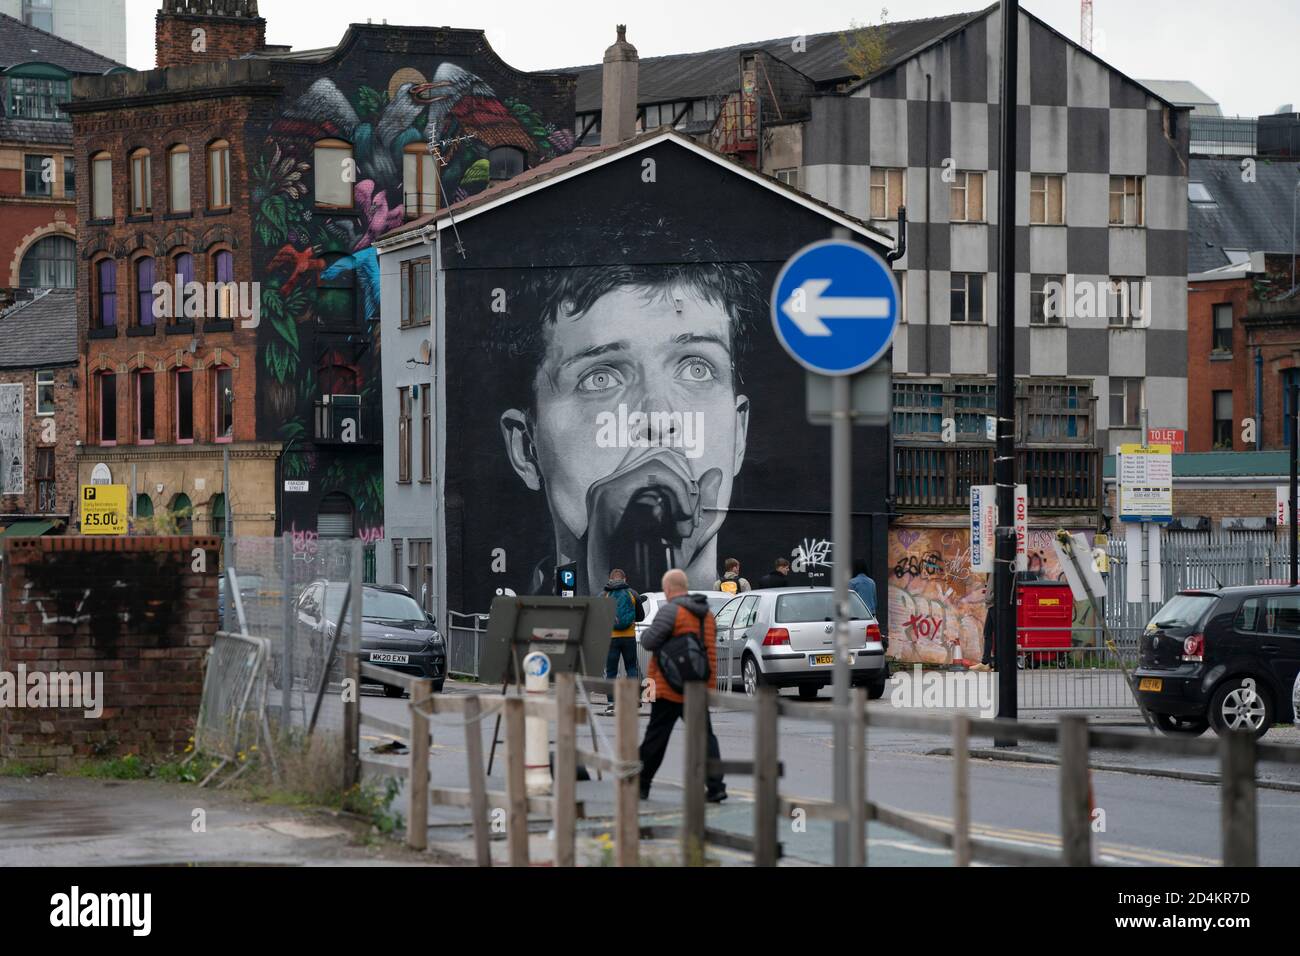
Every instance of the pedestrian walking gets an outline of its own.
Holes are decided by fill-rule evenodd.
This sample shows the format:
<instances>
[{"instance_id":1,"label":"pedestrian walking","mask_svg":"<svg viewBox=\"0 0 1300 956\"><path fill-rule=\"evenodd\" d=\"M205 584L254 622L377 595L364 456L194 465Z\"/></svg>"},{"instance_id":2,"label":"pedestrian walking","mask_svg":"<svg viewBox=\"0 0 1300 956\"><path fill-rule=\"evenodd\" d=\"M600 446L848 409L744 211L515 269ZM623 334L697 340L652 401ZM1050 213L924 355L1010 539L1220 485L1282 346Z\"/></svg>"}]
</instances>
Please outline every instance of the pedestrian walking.
<instances>
[{"instance_id":1,"label":"pedestrian walking","mask_svg":"<svg viewBox=\"0 0 1300 956\"><path fill-rule=\"evenodd\" d=\"M653 779L662 762L676 721L683 716L684 696L670 685L669 674L681 676L679 648L694 646L704 686L711 686L716 672L716 622L703 595L688 593L688 578L682 569L671 569L661 579L666 601L642 636L642 644L652 655L648 670L654 684L650 718L639 754L641 763L640 792L642 800L648 799ZM727 795L722 774L710 775L707 781L706 800L720 803ZM720 749L706 708L705 714L708 758L720 761ZM698 654L698 643L702 644L707 657L702 659ZM661 655L669 655L664 665L660 661Z\"/></svg>"},{"instance_id":2,"label":"pedestrian walking","mask_svg":"<svg viewBox=\"0 0 1300 956\"><path fill-rule=\"evenodd\" d=\"M751 584L740 575L740 563L738 559L731 557L724 561L724 575L714 583L714 590L734 594L751 590Z\"/></svg>"},{"instance_id":3,"label":"pedestrian walking","mask_svg":"<svg viewBox=\"0 0 1300 956\"><path fill-rule=\"evenodd\" d=\"M996 666L996 639L994 623L995 619L995 591L993 585L993 576L989 575L985 585L985 591L983 601L985 612L985 620L983 630L983 653L981 662L970 669L976 671L987 671L994 670Z\"/></svg>"},{"instance_id":4,"label":"pedestrian walking","mask_svg":"<svg viewBox=\"0 0 1300 956\"><path fill-rule=\"evenodd\" d=\"M867 562L863 559L856 559L854 563L854 575L849 582L849 587L858 594L872 616L876 616L877 605L876 586L874 581L869 574Z\"/></svg>"},{"instance_id":5,"label":"pedestrian walking","mask_svg":"<svg viewBox=\"0 0 1300 956\"><path fill-rule=\"evenodd\" d=\"M790 586L789 576L791 568L790 561L784 557L778 557L775 562L774 569L760 578L758 584L758 588L781 588Z\"/></svg>"},{"instance_id":6,"label":"pedestrian walking","mask_svg":"<svg viewBox=\"0 0 1300 956\"><path fill-rule=\"evenodd\" d=\"M621 569L615 568L610 571L608 583L604 586L604 594L615 602L615 617L605 667L605 679L612 680L617 678L620 657L623 661L626 677L640 678L637 656L636 623L642 600L641 596L628 585L625 572ZM614 715L614 697L609 693L603 716Z\"/></svg>"}]
</instances>

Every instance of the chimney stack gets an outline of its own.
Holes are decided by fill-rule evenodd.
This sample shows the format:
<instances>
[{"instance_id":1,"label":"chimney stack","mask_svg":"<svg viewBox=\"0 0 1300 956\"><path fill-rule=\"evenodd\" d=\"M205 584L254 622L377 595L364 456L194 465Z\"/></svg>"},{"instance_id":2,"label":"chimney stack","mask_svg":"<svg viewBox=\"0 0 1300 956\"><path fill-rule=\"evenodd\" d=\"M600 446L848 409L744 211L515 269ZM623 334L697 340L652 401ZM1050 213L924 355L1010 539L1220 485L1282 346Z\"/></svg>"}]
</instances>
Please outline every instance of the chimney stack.
<instances>
[{"instance_id":1,"label":"chimney stack","mask_svg":"<svg viewBox=\"0 0 1300 956\"><path fill-rule=\"evenodd\" d=\"M257 0L164 0L156 16L156 68L231 60L266 48L265 37L266 21L259 16Z\"/></svg>"},{"instance_id":2,"label":"chimney stack","mask_svg":"<svg viewBox=\"0 0 1300 956\"><path fill-rule=\"evenodd\" d=\"M617 41L605 51L603 62L602 93L601 135L601 146L613 145L631 138L636 135L636 120L638 108L638 55L635 47L626 40L626 26L619 24L617 28Z\"/></svg>"}]
</instances>

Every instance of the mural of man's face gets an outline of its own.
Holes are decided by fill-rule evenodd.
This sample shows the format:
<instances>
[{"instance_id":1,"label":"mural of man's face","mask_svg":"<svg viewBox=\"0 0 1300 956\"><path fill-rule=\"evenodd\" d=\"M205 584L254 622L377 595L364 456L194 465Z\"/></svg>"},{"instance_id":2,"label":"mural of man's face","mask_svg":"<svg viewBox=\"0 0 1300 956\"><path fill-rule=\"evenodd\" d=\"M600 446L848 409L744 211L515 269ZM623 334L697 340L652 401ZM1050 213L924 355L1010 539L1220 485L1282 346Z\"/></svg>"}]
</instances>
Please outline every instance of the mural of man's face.
<instances>
[{"instance_id":1,"label":"mural of man's face","mask_svg":"<svg viewBox=\"0 0 1300 956\"><path fill-rule=\"evenodd\" d=\"M622 285L603 295L583 314L559 317L548 329L545 354L534 380L535 411L508 410L500 419L511 463L529 488L545 490L555 526L559 560L577 560L590 582L603 580L611 566L628 568L628 579L641 587L672 566L687 568L693 584L713 578L717 535L745 452L749 400L736 393L732 360L732 322L727 312L689 287L656 289Z\"/></svg>"}]
</instances>

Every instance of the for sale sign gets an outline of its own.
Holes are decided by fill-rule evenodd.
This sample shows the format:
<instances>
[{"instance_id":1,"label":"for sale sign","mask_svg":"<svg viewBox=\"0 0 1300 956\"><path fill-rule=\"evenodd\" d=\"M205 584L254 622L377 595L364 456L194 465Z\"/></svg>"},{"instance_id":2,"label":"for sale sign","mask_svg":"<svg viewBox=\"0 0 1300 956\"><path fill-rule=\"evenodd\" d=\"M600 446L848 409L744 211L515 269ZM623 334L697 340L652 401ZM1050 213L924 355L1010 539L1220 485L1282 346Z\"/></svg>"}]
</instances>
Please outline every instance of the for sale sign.
<instances>
[{"instance_id":1,"label":"for sale sign","mask_svg":"<svg viewBox=\"0 0 1300 956\"><path fill-rule=\"evenodd\" d=\"M995 543L997 522L996 485L972 485L971 490L970 515L971 557L971 572L988 574L994 571Z\"/></svg>"},{"instance_id":2,"label":"for sale sign","mask_svg":"<svg viewBox=\"0 0 1300 956\"><path fill-rule=\"evenodd\" d=\"M1028 546L1027 485L1020 484L1015 487L1014 516L1014 522L1016 546L1016 571L1028 571Z\"/></svg>"}]
</instances>

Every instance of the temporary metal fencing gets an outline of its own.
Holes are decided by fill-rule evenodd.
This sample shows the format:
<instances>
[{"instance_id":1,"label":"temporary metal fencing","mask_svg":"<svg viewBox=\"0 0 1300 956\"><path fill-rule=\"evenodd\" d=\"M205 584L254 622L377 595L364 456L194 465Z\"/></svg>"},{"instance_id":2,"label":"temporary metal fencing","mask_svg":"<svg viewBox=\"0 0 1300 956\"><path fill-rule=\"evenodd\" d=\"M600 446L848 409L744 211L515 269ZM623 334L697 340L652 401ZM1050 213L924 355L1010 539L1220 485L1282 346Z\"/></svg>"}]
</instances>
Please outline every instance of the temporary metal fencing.
<instances>
[{"instance_id":1,"label":"temporary metal fencing","mask_svg":"<svg viewBox=\"0 0 1300 956\"><path fill-rule=\"evenodd\" d=\"M231 634L221 631L215 635L205 672L203 693L196 725L193 754L219 758L219 764L209 772L200 785L205 784L227 765L240 763L240 757L260 739L270 743L266 732L267 674L270 642L263 638Z\"/></svg>"},{"instance_id":2,"label":"temporary metal fencing","mask_svg":"<svg viewBox=\"0 0 1300 956\"><path fill-rule=\"evenodd\" d=\"M485 613L466 613L450 611L447 638L448 656L448 673L454 677L466 677L477 680L484 636L486 632L489 615Z\"/></svg>"},{"instance_id":3,"label":"temporary metal fencing","mask_svg":"<svg viewBox=\"0 0 1300 956\"><path fill-rule=\"evenodd\" d=\"M270 708L278 714L281 730L310 727L314 715L332 726L341 720L338 693L343 675L343 654L353 646L352 609L342 629L337 628L346 601L348 608L357 607L364 573L364 548L360 539L329 539L290 533L279 538L237 538L231 559L246 632L269 640L268 676L271 687L269 696ZM222 598L223 626L234 630L239 624L231 594ZM228 571L224 588L230 590Z\"/></svg>"}]
</instances>

